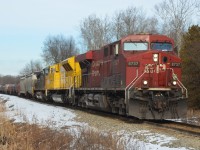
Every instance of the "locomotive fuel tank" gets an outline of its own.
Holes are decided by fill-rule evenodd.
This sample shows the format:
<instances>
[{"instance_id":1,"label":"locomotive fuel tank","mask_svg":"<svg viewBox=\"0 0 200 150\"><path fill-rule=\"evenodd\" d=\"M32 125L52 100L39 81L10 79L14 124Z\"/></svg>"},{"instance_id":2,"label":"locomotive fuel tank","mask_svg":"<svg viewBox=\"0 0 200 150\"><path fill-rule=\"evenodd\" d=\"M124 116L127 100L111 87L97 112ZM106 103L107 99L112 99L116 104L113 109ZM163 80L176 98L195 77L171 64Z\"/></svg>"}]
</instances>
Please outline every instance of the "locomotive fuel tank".
<instances>
[{"instance_id":1,"label":"locomotive fuel tank","mask_svg":"<svg viewBox=\"0 0 200 150\"><path fill-rule=\"evenodd\" d=\"M64 96L60 94L53 94L51 97L54 102L63 103L64 103Z\"/></svg>"},{"instance_id":2,"label":"locomotive fuel tank","mask_svg":"<svg viewBox=\"0 0 200 150\"><path fill-rule=\"evenodd\" d=\"M107 98L105 95L101 94L95 94L89 93L91 94L84 94L84 95L80 100L78 105L80 106L84 106L84 107L96 109L105 111L109 111L110 109Z\"/></svg>"}]
</instances>

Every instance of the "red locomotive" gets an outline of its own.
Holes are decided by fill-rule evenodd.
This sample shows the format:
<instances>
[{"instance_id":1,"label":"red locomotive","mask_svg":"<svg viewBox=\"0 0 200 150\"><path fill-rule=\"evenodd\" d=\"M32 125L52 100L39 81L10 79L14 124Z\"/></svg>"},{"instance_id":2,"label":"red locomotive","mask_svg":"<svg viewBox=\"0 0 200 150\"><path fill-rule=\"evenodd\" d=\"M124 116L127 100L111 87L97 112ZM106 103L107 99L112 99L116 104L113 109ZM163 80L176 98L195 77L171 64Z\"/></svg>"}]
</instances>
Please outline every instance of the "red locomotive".
<instances>
[{"instance_id":1,"label":"red locomotive","mask_svg":"<svg viewBox=\"0 0 200 150\"><path fill-rule=\"evenodd\" d=\"M116 42L107 45L98 50L91 50L84 54L79 55L75 58L80 64L82 71L82 84L81 88L75 89L76 103L80 106L93 108L129 116L134 116L143 119L168 119L185 117L187 108L186 106L187 90L181 82L181 60L174 51L174 41L169 37L162 35L139 34L137 35L129 35Z\"/></svg>"}]
</instances>

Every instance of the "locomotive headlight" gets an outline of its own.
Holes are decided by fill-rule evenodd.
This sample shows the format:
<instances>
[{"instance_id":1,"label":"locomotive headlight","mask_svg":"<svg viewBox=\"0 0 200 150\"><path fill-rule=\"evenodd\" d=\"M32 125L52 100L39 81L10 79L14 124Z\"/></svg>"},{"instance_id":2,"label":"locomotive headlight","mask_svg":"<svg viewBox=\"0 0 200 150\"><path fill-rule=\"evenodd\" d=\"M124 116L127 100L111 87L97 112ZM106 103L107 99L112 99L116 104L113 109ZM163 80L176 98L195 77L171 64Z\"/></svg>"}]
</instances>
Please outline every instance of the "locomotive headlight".
<instances>
[{"instance_id":1,"label":"locomotive headlight","mask_svg":"<svg viewBox=\"0 0 200 150\"><path fill-rule=\"evenodd\" d=\"M173 81L172 83L175 87L177 85L177 81Z\"/></svg>"},{"instance_id":2,"label":"locomotive headlight","mask_svg":"<svg viewBox=\"0 0 200 150\"><path fill-rule=\"evenodd\" d=\"M158 54L153 54L153 60L154 62L158 62Z\"/></svg>"},{"instance_id":3,"label":"locomotive headlight","mask_svg":"<svg viewBox=\"0 0 200 150\"><path fill-rule=\"evenodd\" d=\"M147 79L146 81L145 79L143 82L144 85L147 85L148 83Z\"/></svg>"}]
</instances>

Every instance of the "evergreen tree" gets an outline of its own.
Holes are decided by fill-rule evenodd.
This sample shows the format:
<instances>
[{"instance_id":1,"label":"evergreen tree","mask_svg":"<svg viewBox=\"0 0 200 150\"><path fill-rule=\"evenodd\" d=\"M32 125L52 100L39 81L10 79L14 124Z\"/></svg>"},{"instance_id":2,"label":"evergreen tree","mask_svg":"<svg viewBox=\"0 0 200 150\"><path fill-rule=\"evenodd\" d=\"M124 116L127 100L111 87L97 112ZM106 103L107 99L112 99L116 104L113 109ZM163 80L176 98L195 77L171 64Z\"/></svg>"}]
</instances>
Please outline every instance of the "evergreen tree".
<instances>
[{"instance_id":1,"label":"evergreen tree","mask_svg":"<svg viewBox=\"0 0 200 150\"><path fill-rule=\"evenodd\" d=\"M194 108L200 108L200 28L198 25L194 25L189 28L188 32L184 34L183 39L183 43L181 47L180 55L182 59L183 77L182 75L183 81L188 90L189 96L189 106L193 107Z\"/></svg>"}]
</instances>

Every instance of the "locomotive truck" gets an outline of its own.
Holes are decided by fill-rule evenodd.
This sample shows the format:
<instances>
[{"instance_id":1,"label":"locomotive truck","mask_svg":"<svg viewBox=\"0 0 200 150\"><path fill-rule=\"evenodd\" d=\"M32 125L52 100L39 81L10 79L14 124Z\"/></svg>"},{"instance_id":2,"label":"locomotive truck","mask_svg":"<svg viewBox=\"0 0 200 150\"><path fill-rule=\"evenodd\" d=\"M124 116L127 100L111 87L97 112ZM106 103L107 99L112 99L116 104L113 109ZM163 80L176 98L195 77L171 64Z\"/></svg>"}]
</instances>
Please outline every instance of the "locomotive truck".
<instances>
[{"instance_id":1,"label":"locomotive truck","mask_svg":"<svg viewBox=\"0 0 200 150\"><path fill-rule=\"evenodd\" d=\"M24 90L20 93L25 93L43 101L54 101L87 108L97 109L122 115L133 116L142 119L173 119L185 117L187 109L186 100L188 96L187 90L181 82L181 60L174 51L174 40L164 35L142 34L135 34L133 35L129 35L117 41L104 46L98 50L90 50L83 54L71 57L59 63L47 67L40 72L34 73L26 77L22 78L21 83L28 83L26 80L32 79L32 83L28 85L27 90L21 87L19 88Z\"/></svg>"}]
</instances>

